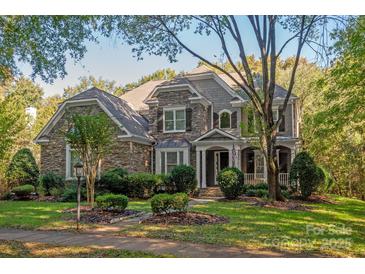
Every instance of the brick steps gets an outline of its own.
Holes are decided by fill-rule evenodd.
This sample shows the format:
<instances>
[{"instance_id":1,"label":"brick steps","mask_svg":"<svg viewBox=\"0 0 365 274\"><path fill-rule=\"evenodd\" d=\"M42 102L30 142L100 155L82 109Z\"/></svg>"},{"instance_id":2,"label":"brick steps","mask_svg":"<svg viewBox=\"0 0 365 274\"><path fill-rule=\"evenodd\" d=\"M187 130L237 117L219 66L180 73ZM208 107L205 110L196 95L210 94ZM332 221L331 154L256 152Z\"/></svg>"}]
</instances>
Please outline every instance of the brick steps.
<instances>
[{"instance_id":1,"label":"brick steps","mask_svg":"<svg viewBox=\"0 0 365 274\"><path fill-rule=\"evenodd\" d=\"M222 197L224 196L219 187L217 186L213 186L209 187L200 189L199 197L202 198L209 198Z\"/></svg>"}]
</instances>

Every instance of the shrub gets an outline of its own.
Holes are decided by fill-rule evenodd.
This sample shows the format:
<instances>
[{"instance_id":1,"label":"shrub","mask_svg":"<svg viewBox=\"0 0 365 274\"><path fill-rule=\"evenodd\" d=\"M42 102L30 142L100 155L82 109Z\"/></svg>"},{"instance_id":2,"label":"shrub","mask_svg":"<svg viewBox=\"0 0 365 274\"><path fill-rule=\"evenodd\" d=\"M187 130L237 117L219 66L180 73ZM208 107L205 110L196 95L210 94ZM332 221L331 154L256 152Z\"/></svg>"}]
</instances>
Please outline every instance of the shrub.
<instances>
[{"instance_id":1,"label":"shrub","mask_svg":"<svg viewBox=\"0 0 365 274\"><path fill-rule=\"evenodd\" d=\"M100 208L104 210L123 211L124 211L128 204L128 197L124 195L116 194L104 194L106 195L97 196L95 201L98 208Z\"/></svg>"},{"instance_id":2,"label":"shrub","mask_svg":"<svg viewBox=\"0 0 365 274\"><path fill-rule=\"evenodd\" d=\"M186 193L177 193L175 194L158 194L153 196L151 200L151 206L153 213L157 214L166 213L173 211L184 212L187 210L189 199Z\"/></svg>"},{"instance_id":3,"label":"shrub","mask_svg":"<svg viewBox=\"0 0 365 274\"><path fill-rule=\"evenodd\" d=\"M104 172L101 176L101 177L97 183L97 191L109 191L113 193L119 193L117 194L126 193L128 189L128 186L126 185L126 181L122 179L128 174L127 171L121 168L113 168Z\"/></svg>"},{"instance_id":4,"label":"shrub","mask_svg":"<svg viewBox=\"0 0 365 274\"><path fill-rule=\"evenodd\" d=\"M34 186L29 184L25 185L24 185L16 187L13 188L12 191L17 197L22 198L28 196L33 192L34 192Z\"/></svg>"},{"instance_id":5,"label":"shrub","mask_svg":"<svg viewBox=\"0 0 365 274\"><path fill-rule=\"evenodd\" d=\"M64 189L60 188L58 188L54 187L49 190L50 195L55 197L58 198L62 196L64 192Z\"/></svg>"},{"instance_id":6,"label":"shrub","mask_svg":"<svg viewBox=\"0 0 365 274\"><path fill-rule=\"evenodd\" d=\"M259 183L255 185L254 186L255 189L259 189L268 190L268 184L266 183Z\"/></svg>"},{"instance_id":7,"label":"shrub","mask_svg":"<svg viewBox=\"0 0 365 274\"><path fill-rule=\"evenodd\" d=\"M53 188L63 189L65 187L64 178L52 172L49 172L39 177L39 183L40 187L44 193L44 195L51 195L50 190Z\"/></svg>"},{"instance_id":8,"label":"shrub","mask_svg":"<svg viewBox=\"0 0 365 274\"><path fill-rule=\"evenodd\" d=\"M187 194L185 193L175 193L177 194L173 194L172 207L175 211L184 212L186 212L187 211L189 199Z\"/></svg>"},{"instance_id":9,"label":"shrub","mask_svg":"<svg viewBox=\"0 0 365 274\"><path fill-rule=\"evenodd\" d=\"M197 186L195 169L191 166L185 165L178 165L172 170L169 178L172 183L173 183L175 187L177 192L179 192L190 193L194 191Z\"/></svg>"},{"instance_id":10,"label":"shrub","mask_svg":"<svg viewBox=\"0 0 365 274\"><path fill-rule=\"evenodd\" d=\"M256 196L256 192L257 190L252 188L251 189L247 189L246 193L245 194L250 197L255 197Z\"/></svg>"},{"instance_id":11,"label":"shrub","mask_svg":"<svg viewBox=\"0 0 365 274\"><path fill-rule=\"evenodd\" d=\"M299 183L300 191L301 189L301 194L303 198L307 198L316 190L324 176L323 175L320 170L316 165L314 161L310 155L306 152L301 152L297 154L291 166L290 174L289 176L292 187L296 190L296 184Z\"/></svg>"},{"instance_id":12,"label":"shrub","mask_svg":"<svg viewBox=\"0 0 365 274\"><path fill-rule=\"evenodd\" d=\"M218 183L222 192L227 199L234 199L236 198L243 193L244 178L243 174L238 168L230 167L231 168L226 168L221 171L218 175Z\"/></svg>"},{"instance_id":13,"label":"shrub","mask_svg":"<svg viewBox=\"0 0 365 274\"><path fill-rule=\"evenodd\" d=\"M269 193L268 194L268 190L266 189L257 189L256 191L256 195L254 196L262 198L267 198Z\"/></svg>"},{"instance_id":14,"label":"shrub","mask_svg":"<svg viewBox=\"0 0 365 274\"><path fill-rule=\"evenodd\" d=\"M77 201L77 182L75 181L70 181L72 182L68 182L63 191L63 193L61 197L61 201L66 202L73 202ZM86 190L84 186L82 184L81 189L81 199L84 200L86 199Z\"/></svg>"},{"instance_id":15,"label":"shrub","mask_svg":"<svg viewBox=\"0 0 365 274\"><path fill-rule=\"evenodd\" d=\"M126 181L127 188L126 195L130 197L143 198L147 198L152 196L153 195L153 191L158 183L159 183L159 177L153 174L149 173L145 173L141 172L142 173L134 173L127 176L123 179Z\"/></svg>"},{"instance_id":16,"label":"shrub","mask_svg":"<svg viewBox=\"0 0 365 274\"><path fill-rule=\"evenodd\" d=\"M8 187L12 188L19 185L30 184L37 188L39 173L39 169L33 156L31 150L27 148L23 148L16 152L11 161L6 171L5 175L8 182Z\"/></svg>"}]
</instances>

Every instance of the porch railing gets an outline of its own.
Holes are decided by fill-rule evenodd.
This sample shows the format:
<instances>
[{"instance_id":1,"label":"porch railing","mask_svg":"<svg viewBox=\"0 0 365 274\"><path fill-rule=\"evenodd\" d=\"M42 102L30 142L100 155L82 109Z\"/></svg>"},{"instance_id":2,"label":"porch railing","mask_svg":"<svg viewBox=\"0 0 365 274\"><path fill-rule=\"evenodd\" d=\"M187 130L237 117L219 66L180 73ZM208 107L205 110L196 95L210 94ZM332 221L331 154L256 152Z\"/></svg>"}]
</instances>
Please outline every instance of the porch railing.
<instances>
[{"instance_id":1,"label":"porch railing","mask_svg":"<svg viewBox=\"0 0 365 274\"><path fill-rule=\"evenodd\" d=\"M244 180L245 184L254 185L258 184L259 183L265 183L266 181L265 177L263 173L245 173L244 176ZM289 186L289 174L287 173L279 173L279 184Z\"/></svg>"}]
</instances>

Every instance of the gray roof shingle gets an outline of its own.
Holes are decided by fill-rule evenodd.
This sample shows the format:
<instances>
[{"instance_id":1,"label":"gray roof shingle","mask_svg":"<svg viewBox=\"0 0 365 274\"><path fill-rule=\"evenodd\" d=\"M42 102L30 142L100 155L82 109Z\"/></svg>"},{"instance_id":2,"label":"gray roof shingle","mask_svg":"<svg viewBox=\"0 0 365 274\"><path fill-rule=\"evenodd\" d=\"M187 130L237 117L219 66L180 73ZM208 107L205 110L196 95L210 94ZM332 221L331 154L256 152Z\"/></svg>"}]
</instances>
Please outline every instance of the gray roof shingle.
<instances>
[{"instance_id":1,"label":"gray roof shingle","mask_svg":"<svg viewBox=\"0 0 365 274\"><path fill-rule=\"evenodd\" d=\"M128 103L122 99L111 94L94 87L69 98L65 101L75 101L85 99L90 99L94 98L99 100L118 121L128 130L131 134L150 139L151 138L148 134L148 121L130 107Z\"/></svg>"},{"instance_id":2,"label":"gray roof shingle","mask_svg":"<svg viewBox=\"0 0 365 274\"><path fill-rule=\"evenodd\" d=\"M191 145L186 139L182 138L177 138L179 139L166 139L158 142L155 146L155 148L179 148L190 147Z\"/></svg>"}]
</instances>

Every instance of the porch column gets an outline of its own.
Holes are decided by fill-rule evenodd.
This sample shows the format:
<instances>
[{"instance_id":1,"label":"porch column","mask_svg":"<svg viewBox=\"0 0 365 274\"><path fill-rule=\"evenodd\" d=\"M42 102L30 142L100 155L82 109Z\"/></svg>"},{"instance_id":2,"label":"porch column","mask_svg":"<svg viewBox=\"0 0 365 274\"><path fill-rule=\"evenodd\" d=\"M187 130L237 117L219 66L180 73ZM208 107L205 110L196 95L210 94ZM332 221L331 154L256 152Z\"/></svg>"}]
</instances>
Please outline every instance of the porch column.
<instances>
[{"instance_id":1,"label":"porch column","mask_svg":"<svg viewBox=\"0 0 365 274\"><path fill-rule=\"evenodd\" d=\"M200 182L201 184L200 180L201 176L200 175L201 168L200 161L200 150L196 150L196 172L197 180L197 184L199 188L201 187Z\"/></svg>"},{"instance_id":2,"label":"porch column","mask_svg":"<svg viewBox=\"0 0 365 274\"><path fill-rule=\"evenodd\" d=\"M229 167L232 167L233 166L232 159L232 153L233 155L232 150L234 149L230 148L228 151L229 151Z\"/></svg>"},{"instance_id":3,"label":"porch column","mask_svg":"<svg viewBox=\"0 0 365 274\"><path fill-rule=\"evenodd\" d=\"M290 162L292 163L296 155L296 151L295 147L291 147L290 150L291 151L290 158L291 156Z\"/></svg>"},{"instance_id":4,"label":"porch column","mask_svg":"<svg viewBox=\"0 0 365 274\"><path fill-rule=\"evenodd\" d=\"M206 151L204 148L202 151L202 188L206 188L207 187L206 180Z\"/></svg>"},{"instance_id":5,"label":"porch column","mask_svg":"<svg viewBox=\"0 0 365 274\"><path fill-rule=\"evenodd\" d=\"M240 150L238 150L236 149L235 153L235 157L234 161L235 163L235 167L240 169L240 159L239 161L240 157L239 158L240 154Z\"/></svg>"},{"instance_id":6,"label":"porch column","mask_svg":"<svg viewBox=\"0 0 365 274\"><path fill-rule=\"evenodd\" d=\"M156 174L160 174L161 172L161 152L160 150L156 150L155 152L156 162L155 164Z\"/></svg>"}]
</instances>

